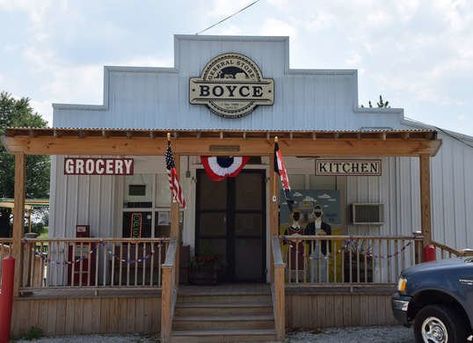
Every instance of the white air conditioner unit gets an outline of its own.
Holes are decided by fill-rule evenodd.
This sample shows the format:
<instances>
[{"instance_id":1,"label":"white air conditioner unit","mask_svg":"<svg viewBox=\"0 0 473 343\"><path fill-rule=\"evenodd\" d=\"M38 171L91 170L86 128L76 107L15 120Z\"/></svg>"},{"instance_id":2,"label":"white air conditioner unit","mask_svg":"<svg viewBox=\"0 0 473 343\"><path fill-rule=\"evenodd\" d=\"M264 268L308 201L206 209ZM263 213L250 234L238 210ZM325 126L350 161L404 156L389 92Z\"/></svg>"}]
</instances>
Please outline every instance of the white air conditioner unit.
<instances>
[{"instance_id":1,"label":"white air conditioner unit","mask_svg":"<svg viewBox=\"0 0 473 343\"><path fill-rule=\"evenodd\" d=\"M375 203L354 203L350 205L351 209L351 223L357 225L363 225L361 224L370 225L382 225L384 222L384 205Z\"/></svg>"}]
</instances>

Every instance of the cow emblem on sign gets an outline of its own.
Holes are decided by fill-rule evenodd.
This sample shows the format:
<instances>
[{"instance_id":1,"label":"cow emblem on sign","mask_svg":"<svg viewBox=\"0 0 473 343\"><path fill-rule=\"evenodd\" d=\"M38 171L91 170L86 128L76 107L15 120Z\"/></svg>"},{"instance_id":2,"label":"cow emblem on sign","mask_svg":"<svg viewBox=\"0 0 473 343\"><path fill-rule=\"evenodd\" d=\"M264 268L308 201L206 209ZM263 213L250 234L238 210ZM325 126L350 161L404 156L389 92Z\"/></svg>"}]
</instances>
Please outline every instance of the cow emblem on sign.
<instances>
[{"instance_id":1,"label":"cow emblem on sign","mask_svg":"<svg viewBox=\"0 0 473 343\"><path fill-rule=\"evenodd\" d=\"M250 113L259 105L272 105L274 101L274 83L272 79L264 79L260 70L256 64L249 58L241 54L235 53L229 53L218 55L205 66L200 77L191 78L189 84L189 100L191 104L196 104L207 105L215 114L228 118L238 118L246 115Z\"/></svg>"}]
</instances>

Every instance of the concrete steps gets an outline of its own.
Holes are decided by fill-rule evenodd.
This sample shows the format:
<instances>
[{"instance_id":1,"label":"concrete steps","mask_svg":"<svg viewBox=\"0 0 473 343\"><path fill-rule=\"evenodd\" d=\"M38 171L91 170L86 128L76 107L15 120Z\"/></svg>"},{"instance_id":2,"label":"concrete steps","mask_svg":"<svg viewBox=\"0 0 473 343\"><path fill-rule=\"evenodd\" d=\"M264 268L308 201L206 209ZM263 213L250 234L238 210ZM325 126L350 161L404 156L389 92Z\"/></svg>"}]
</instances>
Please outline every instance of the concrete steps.
<instances>
[{"instance_id":1,"label":"concrete steps","mask_svg":"<svg viewBox=\"0 0 473 343\"><path fill-rule=\"evenodd\" d=\"M274 321L273 311L269 286L264 288L260 286L257 291L250 291L246 290L238 291L233 290L228 292L196 289L192 291L179 292L174 314L171 341L176 342L277 342Z\"/></svg>"}]
</instances>

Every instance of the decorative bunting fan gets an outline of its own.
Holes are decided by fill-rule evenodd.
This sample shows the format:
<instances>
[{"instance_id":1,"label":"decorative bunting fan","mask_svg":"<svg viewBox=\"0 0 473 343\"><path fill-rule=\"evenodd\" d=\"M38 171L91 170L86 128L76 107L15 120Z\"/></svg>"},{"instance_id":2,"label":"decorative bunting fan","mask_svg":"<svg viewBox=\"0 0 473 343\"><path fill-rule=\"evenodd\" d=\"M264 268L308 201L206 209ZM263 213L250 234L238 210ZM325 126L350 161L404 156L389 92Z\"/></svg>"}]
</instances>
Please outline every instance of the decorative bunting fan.
<instances>
[{"instance_id":1,"label":"decorative bunting fan","mask_svg":"<svg viewBox=\"0 0 473 343\"><path fill-rule=\"evenodd\" d=\"M211 180L215 181L219 181L223 180L228 177L236 177L247 163L250 157L240 156L235 157L209 156L201 156L201 161L207 174Z\"/></svg>"}]
</instances>

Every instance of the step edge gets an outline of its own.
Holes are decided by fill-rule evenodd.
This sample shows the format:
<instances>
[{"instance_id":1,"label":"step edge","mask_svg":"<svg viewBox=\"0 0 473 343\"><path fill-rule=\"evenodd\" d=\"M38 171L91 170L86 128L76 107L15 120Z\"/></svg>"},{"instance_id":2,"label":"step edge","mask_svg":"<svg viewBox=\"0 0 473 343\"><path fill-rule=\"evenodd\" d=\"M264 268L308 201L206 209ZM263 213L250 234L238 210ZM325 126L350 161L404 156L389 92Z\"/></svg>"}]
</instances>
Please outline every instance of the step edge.
<instances>
[{"instance_id":1,"label":"step edge","mask_svg":"<svg viewBox=\"0 0 473 343\"><path fill-rule=\"evenodd\" d=\"M193 330L173 330L170 336L222 336L227 335L231 336L244 335L252 336L269 335L276 335L276 331L273 329L246 329L244 330L197 330L199 331Z\"/></svg>"},{"instance_id":2,"label":"step edge","mask_svg":"<svg viewBox=\"0 0 473 343\"><path fill-rule=\"evenodd\" d=\"M173 321L202 321L200 322L209 321L216 321L220 322L233 321L270 321L268 320L274 321L274 316L271 314L265 314L260 316L256 315L234 316L175 316Z\"/></svg>"},{"instance_id":3,"label":"step edge","mask_svg":"<svg viewBox=\"0 0 473 343\"><path fill-rule=\"evenodd\" d=\"M249 304L241 303L194 303L191 302L187 303L176 303L176 308L254 308L267 307L271 307L274 305L270 302L266 303L247 303Z\"/></svg>"}]
</instances>

